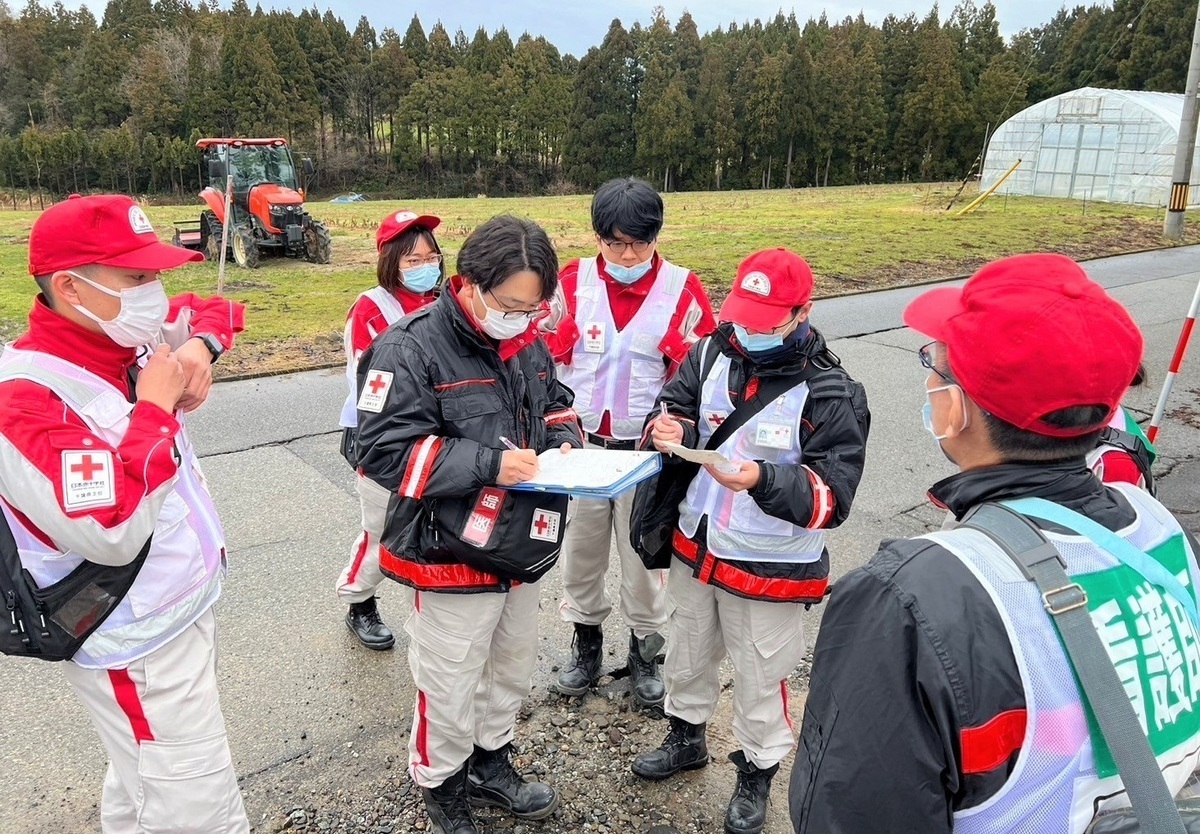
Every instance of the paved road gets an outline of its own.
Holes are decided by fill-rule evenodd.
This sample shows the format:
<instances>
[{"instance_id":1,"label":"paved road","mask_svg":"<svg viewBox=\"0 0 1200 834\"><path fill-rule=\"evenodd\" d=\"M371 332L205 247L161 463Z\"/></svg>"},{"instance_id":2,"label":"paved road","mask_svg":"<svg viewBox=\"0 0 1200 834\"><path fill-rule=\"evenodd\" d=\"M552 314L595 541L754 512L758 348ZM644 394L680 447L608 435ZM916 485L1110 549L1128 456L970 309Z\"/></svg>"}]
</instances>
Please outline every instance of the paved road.
<instances>
[{"instance_id":1,"label":"paved road","mask_svg":"<svg viewBox=\"0 0 1200 834\"><path fill-rule=\"evenodd\" d=\"M403 651L375 655L353 645L332 589L356 530L357 512L351 474L337 452L337 433L331 430L346 389L339 371L317 371L217 385L209 404L193 416L193 433L227 528L232 571L219 607L221 689L237 767L243 778L251 820L265 830L285 810L328 780L352 779L377 767L377 761L355 761L355 751L394 738L393 752L400 757L413 693ZM923 488L951 471L919 424L923 374L913 352L921 339L900 326L900 310L919 289L904 289L822 301L815 306L814 323L828 334L849 371L866 384L874 415L867 470L850 522L831 536L836 575L868 559L880 538L922 531L939 518L925 502ZM0 833L95 831L104 757L99 743L54 666L0 658L4 689L0 742L5 765L0 785ZM1200 246L1093 261L1088 270L1129 306L1146 333L1151 383L1130 402L1149 414L1200 271ZM1200 357L1194 357L1177 382L1173 418L1162 434L1162 493L1167 502L1193 519L1200 504ZM543 660L534 691L547 686L550 666L568 653L569 633L556 617L561 582L555 572L545 581L542 624ZM382 612L398 630L405 614L398 590L388 587L382 594ZM717 783L725 794L732 776L722 772ZM815 611L807 624L814 632L818 624Z\"/></svg>"}]
</instances>

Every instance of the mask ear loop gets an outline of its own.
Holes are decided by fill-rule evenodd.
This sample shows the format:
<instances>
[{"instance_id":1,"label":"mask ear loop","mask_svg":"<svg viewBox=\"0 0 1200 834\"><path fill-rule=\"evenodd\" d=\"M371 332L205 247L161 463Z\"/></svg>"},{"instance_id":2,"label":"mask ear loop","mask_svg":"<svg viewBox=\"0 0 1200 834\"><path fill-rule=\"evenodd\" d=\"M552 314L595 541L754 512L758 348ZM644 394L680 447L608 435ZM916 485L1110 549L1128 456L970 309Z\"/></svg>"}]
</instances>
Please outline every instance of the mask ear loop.
<instances>
[{"instance_id":1,"label":"mask ear loop","mask_svg":"<svg viewBox=\"0 0 1200 834\"><path fill-rule=\"evenodd\" d=\"M956 383L949 383L925 390L928 401L928 394L944 391L948 393L956 392L961 406L963 418L963 422L959 432L966 430L971 425L969 412L966 406L967 395L960 385ZM946 439L949 435L934 435L935 439L940 441Z\"/></svg>"}]
</instances>

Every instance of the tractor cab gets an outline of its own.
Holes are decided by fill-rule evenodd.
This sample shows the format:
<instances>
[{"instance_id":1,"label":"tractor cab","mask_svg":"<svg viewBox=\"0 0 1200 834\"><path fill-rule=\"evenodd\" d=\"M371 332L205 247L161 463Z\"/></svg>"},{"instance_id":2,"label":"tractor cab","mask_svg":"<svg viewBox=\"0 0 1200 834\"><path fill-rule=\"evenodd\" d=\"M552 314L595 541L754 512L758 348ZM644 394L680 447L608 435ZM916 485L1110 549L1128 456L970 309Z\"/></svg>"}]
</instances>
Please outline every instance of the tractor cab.
<instances>
[{"instance_id":1,"label":"tractor cab","mask_svg":"<svg viewBox=\"0 0 1200 834\"><path fill-rule=\"evenodd\" d=\"M304 195L290 148L284 139L237 139L214 138L201 140L196 144L202 151L201 168L206 173L207 185L199 195L208 207L197 222L176 223L176 239L180 245L205 250L211 259L219 258L226 199L225 190L231 177L229 247L237 264L246 267L257 266L260 252L270 252L327 264L330 259L330 235L325 224L312 218L304 208ZM313 169L311 159L302 160L305 176L311 176Z\"/></svg>"}]
</instances>

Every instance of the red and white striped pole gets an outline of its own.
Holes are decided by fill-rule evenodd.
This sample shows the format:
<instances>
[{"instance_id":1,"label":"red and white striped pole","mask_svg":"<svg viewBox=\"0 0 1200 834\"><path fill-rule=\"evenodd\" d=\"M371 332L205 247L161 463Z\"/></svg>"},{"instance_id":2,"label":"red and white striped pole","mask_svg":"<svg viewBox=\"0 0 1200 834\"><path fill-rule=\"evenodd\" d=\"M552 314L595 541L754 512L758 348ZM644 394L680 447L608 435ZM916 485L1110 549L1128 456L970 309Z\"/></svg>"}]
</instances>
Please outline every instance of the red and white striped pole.
<instances>
[{"instance_id":1,"label":"red and white striped pole","mask_svg":"<svg viewBox=\"0 0 1200 834\"><path fill-rule=\"evenodd\" d=\"M1168 398L1185 356L1200 305L1200 283L1198 283L1187 317L1184 322L1166 378L1156 407L1147 431L1147 437L1151 443L1155 442L1165 411Z\"/></svg>"}]
</instances>

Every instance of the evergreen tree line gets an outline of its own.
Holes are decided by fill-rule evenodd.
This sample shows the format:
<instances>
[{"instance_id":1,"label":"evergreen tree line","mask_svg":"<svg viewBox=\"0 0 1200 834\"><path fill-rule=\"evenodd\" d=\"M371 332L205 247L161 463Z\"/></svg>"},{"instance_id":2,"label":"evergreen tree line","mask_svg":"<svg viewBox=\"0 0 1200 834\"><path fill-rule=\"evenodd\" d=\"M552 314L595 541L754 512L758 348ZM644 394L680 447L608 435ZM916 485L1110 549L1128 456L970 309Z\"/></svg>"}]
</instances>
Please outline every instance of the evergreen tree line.
<instances>
[{"instance_id":1,"label":"evergreen tree line","mask_svg":"<svg viewBox=\"0 0 1200 834\"><path fill-rule=\"evenodd\" d=\"M95 189L188 196L203 185L195 143L201 136L282 136L315 161L320 192L350 189L401 196L557 193L590 189L610 177L638 173L668 190L796 187L964 178L974 170L989 131L1026 105L1083 85L1178 92L1184 85L1195 0L1115 0L1115 4L1063 8L1045 25L1002 39L991 1L961 0L944 19L936 5L923 17L889 15L879 26L859 18L799 20L784 14L702 34L686 12L673 25L657 7L648 26L613 21L601 43L576 60L541 37L477 30L472 37L436 24L427 32L415 15L403 36L391 28L378 33L364 16L352 30L329 11L266 12L236 0L228 11L209 0L109 0L99 23L90 12L30 0L18 14L0 0L0 189L52 195Z\"/></svg>"}]
</instances>

